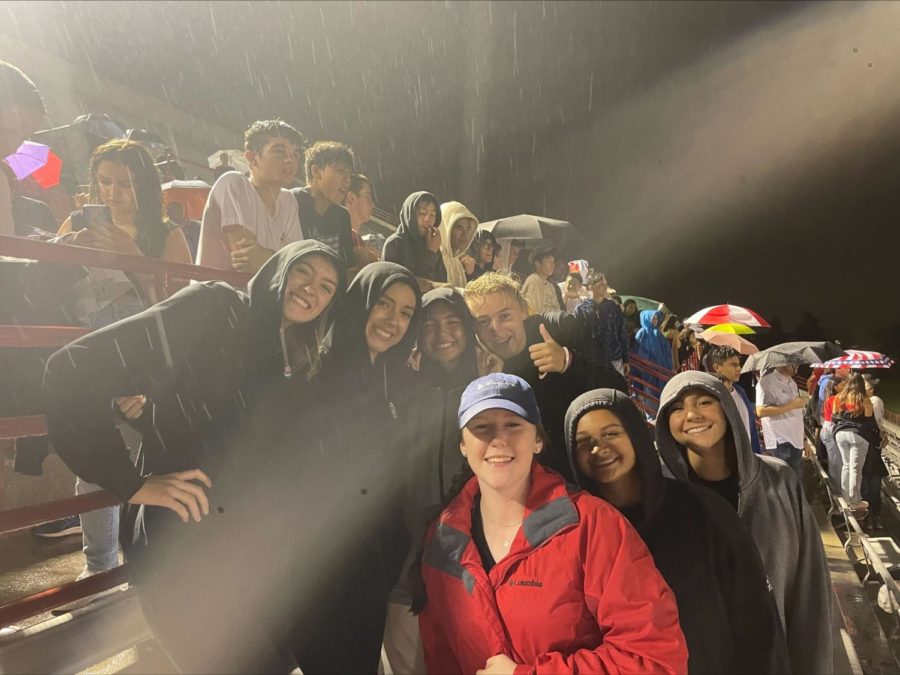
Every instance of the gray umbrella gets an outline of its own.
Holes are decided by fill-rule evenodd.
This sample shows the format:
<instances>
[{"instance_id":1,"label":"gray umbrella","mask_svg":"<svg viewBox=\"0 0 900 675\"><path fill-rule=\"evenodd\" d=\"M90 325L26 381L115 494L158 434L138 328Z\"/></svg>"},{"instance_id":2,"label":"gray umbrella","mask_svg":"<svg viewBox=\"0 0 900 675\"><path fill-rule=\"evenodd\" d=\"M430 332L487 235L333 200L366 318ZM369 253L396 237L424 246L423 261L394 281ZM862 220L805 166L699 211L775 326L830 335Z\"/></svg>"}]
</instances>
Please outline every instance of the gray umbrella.
<instances>
[{"instance_id":1,"label":"gray umbrella","mask_svg":"<svg viewBox=\"0 0 900 675\"><path fill-rule=\"evenodd\" d=\"M741 373L766 370L779 367L805 365L823 362L831 358L836 358L844 355L844 351L834 343L830 342L815 341L809 342L799 341L779 344L749 356L742 369Z\"/></svg>"},{"instance_id":2,"label":"gray umbrella","mask_svg":"<svg viewBox=\"0 0 900 675\"><path fill-rule=\"evenodd\" d=\"M576 239L581 239L580 233L569 222L545 217L525 214L520 214L479 224L478 230L491 232L497 240L514 239L525 240L542 239L556 242L569 241Z\"/></svg>"}]
</instances>

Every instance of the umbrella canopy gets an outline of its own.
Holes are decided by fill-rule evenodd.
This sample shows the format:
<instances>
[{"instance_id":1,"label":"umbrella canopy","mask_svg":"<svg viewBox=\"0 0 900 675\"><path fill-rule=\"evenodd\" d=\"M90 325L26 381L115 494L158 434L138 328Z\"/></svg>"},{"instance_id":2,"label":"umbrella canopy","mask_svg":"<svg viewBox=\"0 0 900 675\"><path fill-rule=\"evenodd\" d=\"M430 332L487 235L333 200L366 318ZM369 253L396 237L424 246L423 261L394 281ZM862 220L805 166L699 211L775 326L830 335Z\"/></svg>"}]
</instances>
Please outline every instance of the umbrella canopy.
<instances>
[{"instance_id":1,"label":"umbrella canopy","mask_svg":"<svg viewBox=\"0 0 900 675\"><path fill-rule=\"evenodd\" d=\"M42 187L46 189L53 187L59 183L62 164L61 159L50 150L49 146L25 140L13 155L7 156L4 160L13 171L17 179L21 181L30 176Z\"/></svg>"},{"instance_id":2,"label":"umbrella canopy","mask_svg":"<svg viewBox=\"0 0 900 675\"><path fill-rule=\"evenodd\" d=\"M738 351L740 354L749 355L759 352L759 348L754 344L734 333L718 332L709 329L699 334L699 338L711 344L730 347Z\"/></svg>"},{"instance_id":3,"label":"umbrella canopy","mask_svg":"<svg viewBox=\"0 0 900 675\"><path fill-rule=\"evenodd\" d=\"M235 170L244 173L248 172L250 168L244 155L244 151L236 149L222 149L218 150L208 157L208 164L211 169L216 169L226 164Z\"/></svg>"},{"instance_id":4,"label":"umbrella canopy","mask_svg":"<svg viewBox=\"0 0 900 675\"><path fill-rule=\"evenodd\" d=\"M818 363L844 355L844 351L832 342L789 342L777 345L752 355L747 360L742 369L742 373L765 370L779 367L805 365Z\"/></svg>"},{"instance_id":5,"label":"umbrella canopy","mask_svg":"<svg viewBox=\"0 0 900 675\"><path fill-rule=\"evenodd\" d=\"M721 333L738 335L755 334L755 331L751 327L738 323L722 323L710 327L704 332Z\"/></svg>"},{"instance_id":6,"label":"umbrella canopy","mask_svg":"<svg viewBox=\"0 0 900 675\"><path fill-rule=\"evenodd\" d=\"M724 305L711 306L700 310L684 320L685 324L713 325L727 323L740 323L748 326L768 328L771 326L761 316L752 310L735 305L723 304Z\"/></svg>"},{"instance_id":7,"label":"umbrella canopy","mask_svg":"<svg viewBox=\"0 0 900 675\"><path fill-rule=\"evenodd\" d=\"M662 311L668 315L669 312L664 303L660 301L640 296L622 295L621 293L619 296L622 300L623 304L628 300L633 300L636 304L638 311L650 310L655 311Z\"/></svg>"},{"instance_id":8,"label":"umbrella canopy","mask_svg":"<svg viewBox=\"0 0 900 675\"><path fill-rule=\"evenodd\" d=\"M819 367L830 369L845 368L855 369L890 368L895 362L889 357L879 352L847 349L845 355L831 359L823 363L813 365Z\"/></svg>"},{"instance_id":9,"label":"umbrella canopy","mask_svg":"<svg viewBox=\"0 0 900 675\"><path fill-rule=\"evenodd\" d=\"M576 238L580 238L580 234L569 222L545 217L525 214L521 214L482 223L478 226L478 230L491 232L496 239L517 239L524 240L543 239L553 241L559 241Z\"/></svg>"},{"instance_id":10,"label":"umbrella canopy","mask_svg":"<svg viewBox=\"0 0 900 675\"><path fill-rule=\"evenodd\" d=\"M163 200L165 204L181 203L185 215L188 219L201 220L211 186L202 180L173 180L162 185Z\"/></svg>"}]
</instances>

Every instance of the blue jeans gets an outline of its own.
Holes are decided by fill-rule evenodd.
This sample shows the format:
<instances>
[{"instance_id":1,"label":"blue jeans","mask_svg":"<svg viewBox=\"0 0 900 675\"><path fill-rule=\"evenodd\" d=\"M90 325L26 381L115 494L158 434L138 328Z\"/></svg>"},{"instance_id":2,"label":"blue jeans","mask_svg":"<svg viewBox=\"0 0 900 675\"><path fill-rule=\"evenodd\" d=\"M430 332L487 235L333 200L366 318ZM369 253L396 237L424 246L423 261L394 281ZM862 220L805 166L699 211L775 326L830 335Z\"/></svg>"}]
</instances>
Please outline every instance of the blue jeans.
<instances>
[{"instance_id":1,"label":"blue jeans","mask_svg":"<svg viewBox=\"0 0 900 675\"><path fill-rule=\"evenodd\" d=\"M835 435L835 440L843 462L841 478L841 485L845 498L852 503L860 502L861 496L862 470L869 447L869 443L862 437L850 430L840 430Z\"/></svg>"},{"instance_id":2,"label":"blue jeans","mask_svg":"<svg viewBox=\"0 0 900 675\"><path fill-rule=\"evenodd\" d=\"M802 485L802 449L798 449L789 443L784 442L779 444L774 448L766 450L772 456L782 460L789 465Z\"/></svg>"}]
</instances>

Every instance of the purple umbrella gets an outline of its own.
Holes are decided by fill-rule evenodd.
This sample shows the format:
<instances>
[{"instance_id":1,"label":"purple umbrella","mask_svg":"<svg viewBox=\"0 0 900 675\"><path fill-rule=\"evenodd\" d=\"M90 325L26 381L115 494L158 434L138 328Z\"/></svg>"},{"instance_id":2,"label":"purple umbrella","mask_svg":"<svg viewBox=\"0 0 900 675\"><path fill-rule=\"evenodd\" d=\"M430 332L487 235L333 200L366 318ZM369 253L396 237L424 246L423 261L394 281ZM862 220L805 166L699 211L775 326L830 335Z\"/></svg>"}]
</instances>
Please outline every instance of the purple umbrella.
<instances>
[{"instance_id":1,"label":"purple umbrella","mask_svg":"<svg viewBox=\"0 0 900 675\"><path fill-rule=\"evenodd\" d=\"M25 141L19 147L15 153L4 158L8 166L12 169L18 180L22 180L47 164L50 152L49 146L29 141Z\"/></svg>"}]
</instances>

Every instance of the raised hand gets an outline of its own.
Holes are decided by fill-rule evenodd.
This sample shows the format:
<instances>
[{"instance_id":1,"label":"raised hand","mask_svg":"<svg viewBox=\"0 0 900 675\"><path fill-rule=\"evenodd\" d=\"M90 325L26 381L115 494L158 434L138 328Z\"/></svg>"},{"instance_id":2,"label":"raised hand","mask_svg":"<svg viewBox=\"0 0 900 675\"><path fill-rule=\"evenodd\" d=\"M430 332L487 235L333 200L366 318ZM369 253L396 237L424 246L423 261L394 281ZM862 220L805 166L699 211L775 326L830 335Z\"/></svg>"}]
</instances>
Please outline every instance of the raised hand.
<instances>
[{"instance_id":1,"label":"raised hand","mask_svg":"<svg viewBox=\"0 0 900 675\"><path fill-rule=\"evenodd\" d=\"M542 375L548 373L559 373L565 370L567 359L565 349L555 341L543 323L538 327L544 342L529 346L529 353L535 366Z\"/></svg>"}]
</instances>

